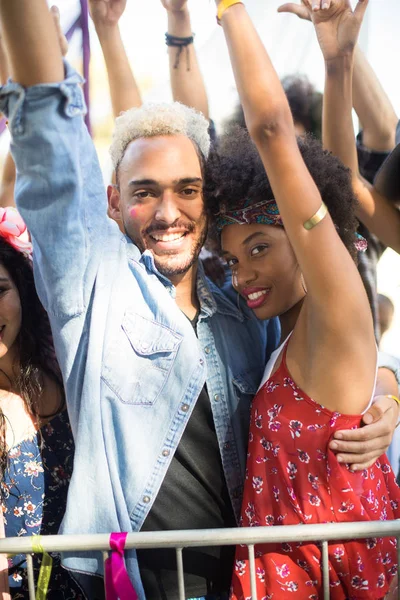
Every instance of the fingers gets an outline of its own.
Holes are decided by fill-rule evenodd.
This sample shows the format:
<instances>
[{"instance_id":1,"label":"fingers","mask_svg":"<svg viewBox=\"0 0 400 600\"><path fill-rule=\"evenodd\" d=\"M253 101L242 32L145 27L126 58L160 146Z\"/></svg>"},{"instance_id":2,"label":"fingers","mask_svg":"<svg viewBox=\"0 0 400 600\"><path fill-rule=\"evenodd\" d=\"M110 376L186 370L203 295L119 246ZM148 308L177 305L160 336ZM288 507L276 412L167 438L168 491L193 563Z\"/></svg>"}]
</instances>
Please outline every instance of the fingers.
<instances>
[{"instance_id":1,"label":"fingers","mask_svg":"<svg viewBox=\"0 0 400 600\"><path fill-rule=\"evenodd\" d=\"M373 404L363 416L363 422L367 425L369 425L378 421L381 419L384 413L380 405L376 404Z\"/></svg>"},{"instance_id":2,"label":"fingers","mask_svg":"<svg viewBox=\"0 0 400 600\"><path fill-rule=\"evenodd\" d=\"M368 0L359 0L354 10L354 15L361 21L363 20L368 4Z\"/></svg>"},{"instance_id":3,"label":"fingers","mask_svg":"<svg viewBox=\"0 0 400 600\"><path fill-rule=\"evenodd\" d=\"M305 5L307 6L314 12L321 10L327 10L331 8L332 0L302 0Z\"/></svg>"},{"instance_id":4,"label":"fingers","mask_svg":"<svg viewBox=\"0 0 400 600\"><path fill-rule=\"evenodd\" d=\"M60 14L59 10L57 6L51 6L51 11L56 28L62 55L65 56L68 51L68 42L62 31L61 27L60 18Z\"/></svg>"},{"instance_id":5,"label":"fingers","mask_svg":"<svg viewBox=\"0 0 400 600\"><path fill-rule=\"evenodd\" d=\"M306 6L292 3L288 3L278 7L278 13L289 13L297 15L301 19L307 20L311 20L308 10Z\"/></svg>"}]
</instances>

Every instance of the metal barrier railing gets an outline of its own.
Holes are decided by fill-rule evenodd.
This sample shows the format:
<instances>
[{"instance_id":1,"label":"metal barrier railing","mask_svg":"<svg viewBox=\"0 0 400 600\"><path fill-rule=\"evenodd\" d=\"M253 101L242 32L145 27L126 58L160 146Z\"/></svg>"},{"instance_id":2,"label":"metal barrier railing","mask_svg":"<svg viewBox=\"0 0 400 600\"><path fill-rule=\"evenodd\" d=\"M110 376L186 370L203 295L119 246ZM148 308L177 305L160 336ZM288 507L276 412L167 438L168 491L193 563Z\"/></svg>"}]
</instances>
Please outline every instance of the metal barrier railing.
<instances>
[{"instance_id":1,"label":"metal barrier railing","mask_svg":"<svg viewBox=\"0 0 400 600\"><path fill-rule=\"evenodd\" d=\"M332 541L381 537L397 537L398 576L400 563L400 520L383 521L320 524L224 529L167 531L153 532L137 532L128 534L124 549L172 548L176 550L179 599L186 600L185 591L182 550L189 547L247 545L249 553L252 600L257 600L254 546L258 544L293 542L315 542L322 543L322 566L323 600L329 600L328 542ZM110 534L96 534L94 535L71 535L41 536L41 546L45 552L100 552L105 562L110 550ZM0 554L26 554L27 563L29 594L30 600L35 600L35 587L32 556L32 542L30 536L0 539ZM400 600L400 591L397 596Z\"/></svg>"}]
</instances>

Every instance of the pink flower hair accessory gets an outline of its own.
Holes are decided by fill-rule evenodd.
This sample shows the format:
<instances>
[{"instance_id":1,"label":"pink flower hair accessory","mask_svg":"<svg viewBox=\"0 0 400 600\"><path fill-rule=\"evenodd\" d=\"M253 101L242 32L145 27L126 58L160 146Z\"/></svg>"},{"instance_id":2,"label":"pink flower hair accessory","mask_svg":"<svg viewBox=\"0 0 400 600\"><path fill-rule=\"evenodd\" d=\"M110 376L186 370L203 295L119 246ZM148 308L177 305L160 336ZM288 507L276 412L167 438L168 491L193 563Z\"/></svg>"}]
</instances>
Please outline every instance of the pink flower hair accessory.
<instances>
[{"instance_id":1,"label":"pink flower hair accessory","mask_svg":"<svg viewBox=\"0 0 400 600\"><path fill-rule=\"evenodd\" d=\"M26 225L19 213L14 207L8 207L4 208L0 207L0 236L14 248L30 259L32 259L32 246Z\"/></svg>"}]
</instances>

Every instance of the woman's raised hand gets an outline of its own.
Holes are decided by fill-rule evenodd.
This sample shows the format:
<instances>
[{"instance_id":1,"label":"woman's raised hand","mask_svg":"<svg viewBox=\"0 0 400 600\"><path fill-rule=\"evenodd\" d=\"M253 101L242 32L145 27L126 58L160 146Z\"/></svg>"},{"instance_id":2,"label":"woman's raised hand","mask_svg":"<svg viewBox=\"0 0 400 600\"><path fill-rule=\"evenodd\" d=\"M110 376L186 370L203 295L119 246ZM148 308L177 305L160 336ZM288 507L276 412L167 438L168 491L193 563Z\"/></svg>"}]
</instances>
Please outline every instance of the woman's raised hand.
<instances>
[{"instance_id":1,"label":"woman's raised hand","mask_svg":"<svg viewBox=\"0 0 400 600\"><path fill-rule=\"evenodd\" d=\"M89 6L90 14L96 26L101 25L106 26L110 26L118 24L119 20L123 13L126 7L127 0L89 0Z\"/></svg>"},{"instance_id":2,"label":"woman's raised hand","mask_svg":"<svg viewBox=\"0 0 400 600\"><path fill-rule=\"evenodd\" d=\"M365 11L368 4L368 0L359 0L354 10L352 9L350 0L302 0L301 4L290 3L282 5L278 10L280 12L288 12L297 15L299 18L311 20L314 24L317 36L325 61L330 61L336 58L351 55L357 42L359 32Z\"/></svg>"}]
</instances>

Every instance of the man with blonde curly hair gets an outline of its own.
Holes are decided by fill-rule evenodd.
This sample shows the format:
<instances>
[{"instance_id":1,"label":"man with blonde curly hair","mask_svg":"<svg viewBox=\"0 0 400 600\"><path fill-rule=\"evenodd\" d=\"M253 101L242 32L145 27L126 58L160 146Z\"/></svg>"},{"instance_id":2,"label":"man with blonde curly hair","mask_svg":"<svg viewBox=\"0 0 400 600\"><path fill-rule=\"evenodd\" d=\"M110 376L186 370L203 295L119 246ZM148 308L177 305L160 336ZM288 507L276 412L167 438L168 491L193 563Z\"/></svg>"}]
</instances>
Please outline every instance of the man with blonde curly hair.
<instances>
[{"instance_id":1,"label":"man with blonde curly hair","mask_svg":"<svg viewBox=\"0 0 400 600\"><path fill-rule=\"evenodd\" d=\"M190 290L192 284L191 277L184 277L196 263L207 234L207 223L202 195L203 179L203 168L210 149L210 139L208 133L208 122L201 114L179 103L173 104L149 104L126 112L116 120L116 125L110 152L116 174L116 186L109 186L109 215L118 220L122 220L125 232L143 253L146 249L152 253L157 270L171 280L177 288L177 294L186 298L184 312L191 318L198 311L198 305Z\"/></svg>"},{"instance_id":2,"label":"man with blonde curly hair","mask_svg":"<svg viewBox=\"0 0 400 600\"><path fill-rule=\"evenodd\" d=\"M111 151L118 183L107 190L111 215L123 221L126 236L107 215L107 200L95 149L83 122L84 106L79 76L67 65L63 65L56 34L45 0L1 0L0 13L15 82L0 91L0 109L8 116L17 171L16 202L31 232L34 249L35 281L40 298L48 313L64 381L69 415L75 442L74 468L62 530L66 534L125 532L148 530L220 528L234 525L240 514L245 468L250 403L260 381L267 356L277 343L278 332L272 320L268 330L245 306L240 310L222 291L206 279L197 258L208 226L203 203L204 166L209 148L206 120L194 111L178 104L149 106L124 114L118 121ZM125 563L139 599L179 598L174 551L125 551ZM211 547L183 551L186 597L217 596L229 590L234 549ZM374 460L381 450L383 433L388 439L394 415L389 415L385 426L369 425L373 443L359 444L360 462ZM103 573L103 562L98 554L73 552L64 560L69 568L88 573Z\"/></svg>"}]
</instances>

